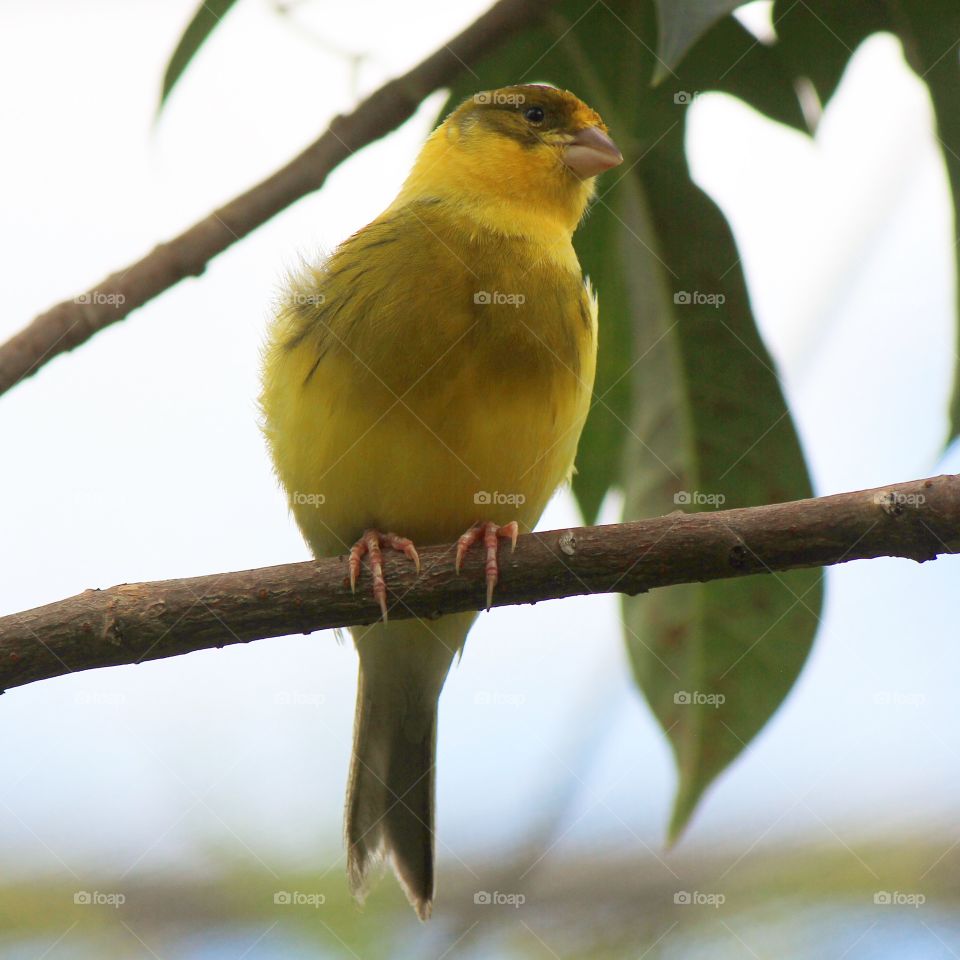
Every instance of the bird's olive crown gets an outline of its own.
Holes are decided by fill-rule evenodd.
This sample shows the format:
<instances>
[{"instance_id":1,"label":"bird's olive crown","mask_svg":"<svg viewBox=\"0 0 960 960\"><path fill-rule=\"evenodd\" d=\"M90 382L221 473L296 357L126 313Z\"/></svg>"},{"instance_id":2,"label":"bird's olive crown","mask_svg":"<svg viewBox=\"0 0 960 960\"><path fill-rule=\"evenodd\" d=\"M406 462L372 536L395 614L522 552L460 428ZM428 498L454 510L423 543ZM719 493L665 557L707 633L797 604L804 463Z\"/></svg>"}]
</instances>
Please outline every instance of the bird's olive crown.
<instances>
[{"instance_id":1,"label":"bird's olive crown","mask_svg":"<svg viewBox=\"0 0 960 960\"><path fill-rule=\"evenodd\" d=\"M586 127L595 126L606 132L606 127L598 114L568 91L541 85L519 85L479 93L463 103L453 116L462 127L475 125L491 132L506 136L531 146L543 142L545 134L572 134Z\"/></svg>"}]
</instances>

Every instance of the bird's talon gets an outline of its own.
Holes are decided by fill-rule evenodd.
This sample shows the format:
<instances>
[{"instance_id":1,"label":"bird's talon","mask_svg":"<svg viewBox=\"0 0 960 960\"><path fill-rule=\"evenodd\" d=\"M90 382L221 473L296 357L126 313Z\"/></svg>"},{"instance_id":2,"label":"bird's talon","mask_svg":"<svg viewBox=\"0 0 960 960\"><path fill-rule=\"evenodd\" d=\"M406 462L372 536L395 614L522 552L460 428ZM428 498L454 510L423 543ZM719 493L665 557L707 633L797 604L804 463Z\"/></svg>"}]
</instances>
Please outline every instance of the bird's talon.
<instances>
[{"instance_id":1,"label":"bird's talon","mask_svg":"<svg viewBox=\"0 0 960 960\"><path fill-rule=\"evenodd\" d=\"M374 598L379 605L384 623L388 621L387 602L387 592L382 563L383 559L382 548L386 547L403 553L406 557L414 562L416 571L420 573L420 558L413 543L410 539L391 533L381 533L376 530L367 530L351 549L349 556L349 569L351 590L355 593L363 555L368 555L372 581L372 590Z\"/></svg>"},{"instance_id":2,"label":"bird's talon","mask_svg":"<svg viewBox=\"0 0 960 960\"><path fill-rule=\"evenodd\" d=\"M488 611L492 606L493 594L499 579L498 542L500 538L509 538L511 542L511 553L514 552L519 534L519 528L516 520L502 526L492 522L483 522L476 524L459 537L457 543L455 563L455 572L459 574L463 558L472 545L482 541L485 551L486 608Z\"/></svg>"},{"instance_id":3,"label":"bird's talon","mask_svg":"<svg viewBox=\"0 0 960 960\"><path fill-rule=\"evenodd\" d=\"M356 594L356 583L358 578L361 565L361 559L365 550L362 540L351 548L348 561L351 592Z\"/></svg>"}]
</instances>

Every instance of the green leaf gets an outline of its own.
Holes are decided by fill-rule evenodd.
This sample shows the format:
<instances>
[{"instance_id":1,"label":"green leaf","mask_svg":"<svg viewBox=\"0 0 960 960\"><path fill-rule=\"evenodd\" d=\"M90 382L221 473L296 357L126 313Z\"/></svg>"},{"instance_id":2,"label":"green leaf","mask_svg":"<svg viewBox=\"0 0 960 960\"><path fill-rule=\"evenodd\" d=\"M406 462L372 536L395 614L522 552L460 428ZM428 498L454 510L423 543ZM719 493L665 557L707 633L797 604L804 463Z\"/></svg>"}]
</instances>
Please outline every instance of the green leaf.
<instances>
[{"instance_id":1,"label":"green leaf","mask_svg":"<svg viewBox=\"0 0 960 960\"><path fill-rule=\"evenodd\" d=\"M652 81L657 84L674 71L690 48L717 22L730 14L748 0L656 0L659 28L657 56L658 60Z\"/></svg>"},{"instance_id":2,"label":"green leaf","mask_svg":"<svg viewBox=\"0 0 960 960\"><path fill-rule=\"evenodd\" d=\"M741 273L729 269L734 252L732 236L719 210L690 180L681 156L660 150L646 169L624 218L645 242L655 241L663 263L656 305L646 290L641 299L646 321L638 330L638 348L645 357L634 370L634 430L645 442L628 448L626 516L661 515L673 510L747 506L809 497L811 490L799 443L770 358L756 330ZM672 744L679 768L679 785L669 834L676 839L708 785L750 742L788 694L807 657L818 624L821 601L821 571L807 570L678 587L623 601L631 660L639 683Z\"/></svg>"},{"instance_id":3,"label":"green leaf","mask_svg":"<svg viewBox=\"0 0 960 960\"><path fill-rule=\"evenodd\" d=\"M196 53L215 28L234 5L235 0L205 0L200 5L180 39L176 48L168 63L164 76L161 95L157 110L158 115L166 102L171 91Z\"/></svg>"},{"instance_id":4,"label":"green leaf","mask_svg":"<svg viewBox=\"0 0 960 960\"><path fill-rule=\"evenodd\" d=\"M812 84L822 107L826 105L834 93L853 53L866 37L879 30L890 29L885 5L865 0L837 3L833 0L775 0L773 11L773 21L778 39L776 46L793 77L808 79Z\"/></svg>"},{"instance_id":5,"label":"green leaf","mask_svg":"<svg viewBox=\"0 0 960 960\"><path fill-rule=\"evenodd\" d=\"M717 24L700 39L679 68L684 90L692 96L699 92L712 91L723 92L741 99L771 119L805 132L808 128L796 91L795 80L784 61L777 45L770 46L760 43L735 17L728 17Z\"/></svg>"},{"instance_id":6,"label":"green leaf","mask_svg":"<svg viewBox=\"0 0 960 960\"><path fill-rule=\"evenodd\" d=\"M701 36L676 70L676 84L651 87L656 19L652 1L624 0L608 5L567 1L546 24L515 39L478 65L452 92L449 108L472 93L525 80L544 80L575 91L600 112L625 155L624 165L600 178L597 201L574 241L582 264L598 288L600 303L600 352L594 401L580 446L574 490L585 516L591 520L611 485L625 490L627 518L664 514L675 509L674 497L681 491L726 497L725 506L751 505L808 496L810 487L800 447L772 362L756 330L733 237L718 208L691 182L683 147L688 95L710 89L750 94L752 103L782 122L804 126L792 80L775 50L764 47L730 17ZM624 603L629 653L637 680L672 744L679 766L679 787L671 829L675 838L708 785L747 745L790 691L810 648L821 603L819 570L660 590ZM674 302L680 292L726 298L722 306ZM680 692L708 699L724 696L723 708L674 702ZM546 51L529 76L530 50Z\"/></svg>"},{"instance_id":7,"label":"green leaf","mask_svg":"<svg viewBox=\"0 0 960 960\"><path fill-rule=\"evenodd\" d=\"M573 491L586 523L595 523L607 490L620 485L622 453L629 430L630 410L630 369L633 353L632 335L627 321L628 309L624 272L619 260L605 255L612 230L612 216L598 207L587 219L577 233L576 245L579 256L598 295L603 328L599 341L596 383L589 418L589 426L584 431L577 453L577 469L573 481ZM605 323L608 318L617 318L617 322Z\"/></svg>"},{"instance_id":8,"label":"green leaf","mask_svg":"<svg viewBox=\"0 0 960 960\"><path fill-rule=\"evenodd\" d=\"M952 194L955 230L960 220L960 61L955 40L960 34L960 6L951 0L903 0L900 6L904 19L899 22L900 34L907 60L918 75L928 86L936 118L936 135L940 143ZM954 370L954 382L950 408L950 442L960 435L960 364ZM955 276L960 277L960 245L954 244ZM960 283L955 283L957 302L957 315L960 319Z\"/></svg>"},{"instance_id":9,"label":"green leaf","mask_svg":"<svg viewBox=\"0 0 960 960\"><path fill-rule=\"evenodd\" d=\"M621 486L623 449L630 436L630 393L629 372L633 363L632 335L627 324L605 321L628 316L625 268L619 259L608 256L610 235L622 227L612 212L602 210L605 202L615 211L619 206L618 187L601 180L599 194L601 200L575 236L579 258L600 296L601 317L605 318L599 345L597 381L589 422L579 446L573 489L586 523L593 523L608 489ZM701 38L682 66L683 83L662 85L674 108L660 121L668 126L684 119L683 112L694 95L714 89L740 97L772 119L805 131L806 123L792 83L775 49L757 44L755 38L734 17L727 17ZM609 177L615 185L620 174L615 170Z\"/></svg>"}]
</instances>

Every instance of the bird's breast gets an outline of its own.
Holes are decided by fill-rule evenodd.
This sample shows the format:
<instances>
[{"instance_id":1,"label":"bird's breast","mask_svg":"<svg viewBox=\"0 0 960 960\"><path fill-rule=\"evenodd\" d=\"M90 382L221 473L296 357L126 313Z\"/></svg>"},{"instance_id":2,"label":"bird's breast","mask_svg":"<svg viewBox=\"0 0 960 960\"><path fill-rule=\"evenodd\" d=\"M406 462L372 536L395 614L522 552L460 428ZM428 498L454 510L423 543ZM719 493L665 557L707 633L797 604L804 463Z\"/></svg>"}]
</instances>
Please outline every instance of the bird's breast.
<instances>
[{"instance_id":1,"label":"bird's breast","mask_svg":"<svg viewBox=\"0 0 960 960\"><path fill-rule=\"evenodd\" d=\"M532 528L551 494L570 472L592 389L596 349L595 315L579 274L514 243L479 245L463 238L432 237L428 230L404 272L375 296L356 289L353 303L340 310L338 330L324 341L320 363L313 360L317 345L307 336L290 349L287 362L298 367L288 380L303 379L296 402L286 411L298 448L277 466L288 490L314 493L301 504L294 493L290 505L316 553L340 553L366 526L392 530L424 543L450 541L476 520L519 521L523 527Z\"/></svg>"}]
</instances>

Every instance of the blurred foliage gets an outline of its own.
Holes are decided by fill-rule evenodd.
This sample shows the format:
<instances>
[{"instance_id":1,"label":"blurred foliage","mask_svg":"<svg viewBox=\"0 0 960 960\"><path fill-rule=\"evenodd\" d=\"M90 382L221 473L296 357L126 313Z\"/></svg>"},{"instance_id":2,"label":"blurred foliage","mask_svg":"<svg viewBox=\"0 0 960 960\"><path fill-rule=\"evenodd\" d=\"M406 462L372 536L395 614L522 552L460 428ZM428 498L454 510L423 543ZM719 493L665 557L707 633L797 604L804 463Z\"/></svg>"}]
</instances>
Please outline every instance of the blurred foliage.
<instances>
[{"instance_id":1,"label":"blurred foliage","mask_svg":"<svg viewBox=\"0 0 960 960\"><path fill-rule=\"evenodd\" d=\"M549 858L549 864L530 870L540 853L525 849L509 864L442 865L440 895L430 925L417 922L395 884L380 884L362 910L348 898L340 870L316 874L285 871L277 877L256 864L221 862L214 880L185 876L160 877L147 884L106 877L78 889L77 880L23 881L0 888L0 950L4 957L128 959L132 957L211 958L338 958L398 960L446 957L589 960L608 958L783 957L802 960L843 955L848 960L903 956L908 942L913 956L947 957L960 951L960 855L951 837L935 840L836 843L826 847L718 849L694 859L671 855L668 865L652 854L640 858L612 849L576 859ZM123 895L120 905L74 902L78 898Z\"/></svg>"}]
</instances>

